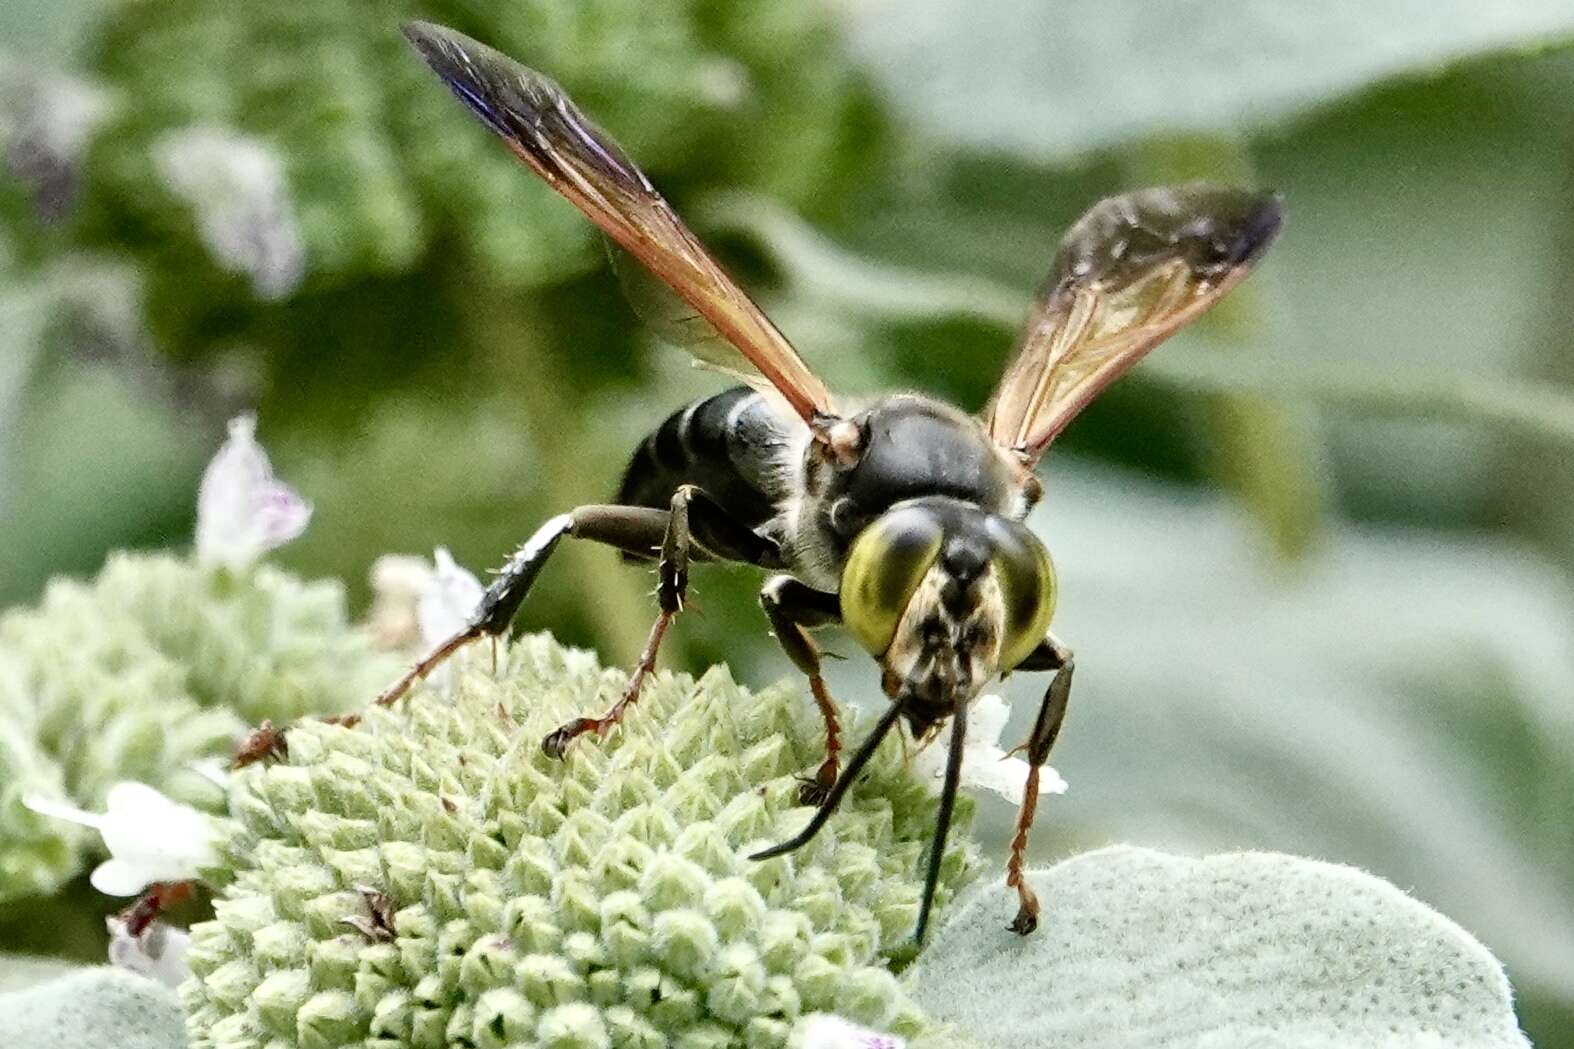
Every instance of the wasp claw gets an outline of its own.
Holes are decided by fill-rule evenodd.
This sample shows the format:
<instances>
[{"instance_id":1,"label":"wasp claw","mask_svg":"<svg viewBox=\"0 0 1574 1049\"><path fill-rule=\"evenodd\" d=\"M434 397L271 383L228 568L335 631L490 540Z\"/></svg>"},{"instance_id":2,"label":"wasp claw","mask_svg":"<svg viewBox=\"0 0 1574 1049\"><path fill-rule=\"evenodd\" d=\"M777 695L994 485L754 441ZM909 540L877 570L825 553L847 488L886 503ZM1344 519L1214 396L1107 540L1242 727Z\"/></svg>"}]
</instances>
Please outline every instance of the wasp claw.
<instances>
[{"instance_id":1,"label":"wasp claw","mask_svg":"<svg viewBox=\"0 0 1574 1049\"><path fill-rule=\"evenodd\" d=\"M1038 915L1023 905L1013 920L1007 928L1012 932L1022 936L1028 935L1034 932L1038 924Z\"/></svg>"},{"instance_id":2,"label":"wasp claw","mask_svg":"<svg viewBox=\"0 0 1574 1049\"><path fill-rule=\"evenodd\" d=\"M544 753L550 757L561 760L565 758L568 746L575 738L595 724L590 719L580 718L566 724L545 737L541 745Z\"/></svg>"},{"instance_id":3,"label":"wasp claw","mask_svg":"<svg viewBox=\"0 0 1574 1049\"><path fill-rule=\"evenodd\" d=\"M800 805L818 808L824 803L829 794L829 787L823 785L811 777L798 777L800 785L798 792L798 801Z\"/></svg>"},{"instance_id":4,"label":"wasp claw","mask_svg":"<svg viewBox=\"0 0 1574 1049\"><path fill-rule=\"evenodd\" d=\"M838 768L834 761L827 761L811 776L797 777L800 784L798 799L800 804L818 808L825 802L837 780Z\"/></svg>"}]
</instances>

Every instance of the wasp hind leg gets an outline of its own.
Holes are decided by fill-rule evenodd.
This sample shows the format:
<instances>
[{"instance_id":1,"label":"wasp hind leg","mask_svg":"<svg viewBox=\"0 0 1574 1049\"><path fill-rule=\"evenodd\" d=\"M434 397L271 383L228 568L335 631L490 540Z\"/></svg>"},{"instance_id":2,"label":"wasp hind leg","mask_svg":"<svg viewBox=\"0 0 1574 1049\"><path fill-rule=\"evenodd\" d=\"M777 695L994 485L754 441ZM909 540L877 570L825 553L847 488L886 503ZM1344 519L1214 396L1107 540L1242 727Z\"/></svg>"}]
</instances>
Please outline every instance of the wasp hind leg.
<instances>
[{"instance_id":1,"label":"wasp hind leg","mask_svg":"<svg viewBox=\"0 0 1574 1049\"><path fill-rule=\"evenodd\" d=\"M1040 769L1045 763L1062 726L1070 693L1074 664L1072 651L1050 634L1015 670L1056 672L1047 689L1028 739L1024 745L1029 769L1008 858L1006 885L1017 890L1020 909L1007 929L1021 935L1031 934L1037 927L1041 904L1024 877L1025 857L1029 834L1036 812Z\"/></svg>"},{"instance_id":2,"label":"wasp hind leg","mask_svg":"<svg viewBox=\"0 0 1574 1049\"><path fill-rule=\"evenodd\" d=\"M465 627L440 643L379 695L375 704L388 707L405 695L410 689L463 647L484 636L498 637L505 631L545 563L563 536L573 533L577 514L588 508L558 515L543 524L531 538L519 548L494 578Z\"/></svg>"},{"instance_id":3,"label":"wasp hind leg","mask_svg":"<svg viewBox=\"0 0 1574 1049\"><path fill-rule=\"evenodd\" d=\"M736 521L721 505L696 486L683 485L674 492L660 537L640 549L623 548L629 552L648 557L652 550L659 548L657 597L659 612L621 698L599 718L577 718L544 737L541 747L550 756L562 758L572 740L590 731L603 736L614 727L637 699L646 678L654 668L660 645L673 619L682 610L686 596L690 558L711 558L775 567L781 563L778 544Z\"/></svg>"},{"instance_id":4,"label":"wasp hind leg","mask_svg":"<svg viewBox=\"0 0 1574 1049\"><path fill-rule=\"evenodd\" d=\"M659 509L617 505L586 505L548 520L518 549L496 575L465 627L440 643L383 692L376 701L377 705L389 706L461 648L483 637L496 638L504 634L553 551L565 536L586 539L647 557L657 548L667 527L668 513Z\"/></svg>"},{"instance_id":5,"label":"wasp hind leg","mask_svg":"<svg viewBox=\"0 0 1574 1049\"><path fill-rule=\"evenodd\" d=\"M836 594L815 589L790 576L783 575L770 578L760 593L760 601L780 645L789 658L808 679L810 690L825 723L826 737L826 757L813 776L803 777L799 797L801 804L818 806L824 803L837 779L841 749L841 730L835 707L821 673L820 651L807 630L841 622L840 602Z\"/></svg>"}]
</instances>

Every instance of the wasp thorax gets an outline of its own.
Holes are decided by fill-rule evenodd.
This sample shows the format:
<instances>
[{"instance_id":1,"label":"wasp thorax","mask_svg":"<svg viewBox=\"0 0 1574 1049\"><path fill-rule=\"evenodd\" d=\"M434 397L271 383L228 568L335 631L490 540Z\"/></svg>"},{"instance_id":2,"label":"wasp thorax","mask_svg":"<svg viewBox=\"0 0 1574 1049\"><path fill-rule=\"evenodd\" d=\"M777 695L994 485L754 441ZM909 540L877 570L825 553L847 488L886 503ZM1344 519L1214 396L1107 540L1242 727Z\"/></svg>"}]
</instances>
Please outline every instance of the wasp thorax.
<instances>
[{"instance_id":1,"label":"wasp thorax","mask_svg":"<svg viewBox=\"0 0 1574 1049\"><path fill-rule=\"evenodd\" d=\"M956 500L934 497L899 503L864 529L853 543L844 569L840 592L844 623L862 645L881 660L885 689L893 698L904 698L913 713L915 730L939 717L982 687L996 672L1014 667L1044 638L1054 606L1054 573L1044 546L1020 524Z\"/></svg>"}]
</instances>

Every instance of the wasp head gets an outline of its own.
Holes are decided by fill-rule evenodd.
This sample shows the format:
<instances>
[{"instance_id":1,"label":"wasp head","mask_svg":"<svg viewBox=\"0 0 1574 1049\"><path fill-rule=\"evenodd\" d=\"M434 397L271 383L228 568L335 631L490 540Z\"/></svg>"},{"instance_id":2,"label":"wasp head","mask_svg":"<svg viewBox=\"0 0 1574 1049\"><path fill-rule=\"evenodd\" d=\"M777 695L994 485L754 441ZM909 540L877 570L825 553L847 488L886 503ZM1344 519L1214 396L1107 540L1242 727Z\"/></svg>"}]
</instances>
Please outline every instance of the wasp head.
<instances>
[{"instance_id":1,"label":"wasp head","mask_svg":"<svg viewBox=\"0 0 1574 1049\"><path fill-rule=\"evenodd\" d=\"M996 673L1012 669L1043 640L1054 608L1055 584L1052 565L1043 544L1021 524L955 499L930 497L899 502L863 530L854 541L843 572L840 593L844 622L860 643L880 661L885 691L902 709L915 737L922 737L981 690Z\"/></svg>"}]
</instances>

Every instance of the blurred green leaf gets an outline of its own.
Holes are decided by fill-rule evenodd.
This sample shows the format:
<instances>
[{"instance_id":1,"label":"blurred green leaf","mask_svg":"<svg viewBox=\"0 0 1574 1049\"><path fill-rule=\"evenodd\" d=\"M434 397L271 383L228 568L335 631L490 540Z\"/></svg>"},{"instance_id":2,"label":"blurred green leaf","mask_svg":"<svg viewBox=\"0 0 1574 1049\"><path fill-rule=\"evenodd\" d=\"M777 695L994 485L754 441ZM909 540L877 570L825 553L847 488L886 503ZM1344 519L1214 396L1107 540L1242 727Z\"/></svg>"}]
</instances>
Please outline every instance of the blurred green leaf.
<instances>
[{"instance_id":1,"label":"blurred green leaf","mask_svg":"<svg viewBox=\"0 0 1574 1049\"><path fill-rule=\"evenodd\" d=\"M1490 4L1459 0L1340 0L1311 5L1281 0L1256 0L1227 4L1196 0L1158 4L1135 0L1046 4L1025 0L981 5L963 0L845 0L844 9L853 48L880 81L891 104L912 124L946 145L967 149L1010 152L1035 161L1061 162L1157 133L1237 132L1270 127L1356 90L1392 77L1435 72L1449 63L1479 55L1562 43L1574 34L1574 9L1564 0L1511 0Z\"/></svg>"},{"instance_id":2,"label":"blurred green leaf","mask_svg":"<svg viewBox=\"0 0 1574 1049\"><path fill-rule=\"evenodd\" d=\"M8 0L0 9L0 51L10 51L12 57L34 62L63 62L78 45L92 16L100 6L100 0Z\"/></svg>"},{"instance_id":3,"label":"blurred green leaf","mask_svg":"<svg viewBox=\"0 0 1574 1049\"><path fill-rule=\"evenodd\" d=\"M158 539L171 543L186 541L206 436L171 411L164 380L142 344L136 292L118 268L68 258L45 272L0 288L0 544L12 552L0 568L0 600L26 598L52 573L96 570L106 549Z\"/></svg>"}]
</instances>

